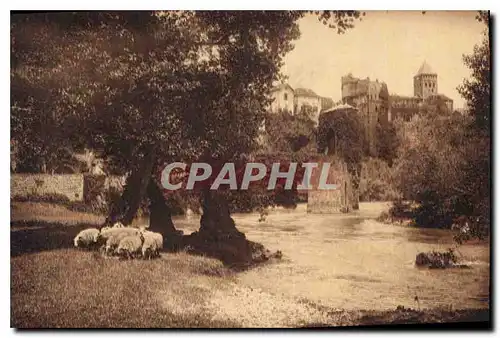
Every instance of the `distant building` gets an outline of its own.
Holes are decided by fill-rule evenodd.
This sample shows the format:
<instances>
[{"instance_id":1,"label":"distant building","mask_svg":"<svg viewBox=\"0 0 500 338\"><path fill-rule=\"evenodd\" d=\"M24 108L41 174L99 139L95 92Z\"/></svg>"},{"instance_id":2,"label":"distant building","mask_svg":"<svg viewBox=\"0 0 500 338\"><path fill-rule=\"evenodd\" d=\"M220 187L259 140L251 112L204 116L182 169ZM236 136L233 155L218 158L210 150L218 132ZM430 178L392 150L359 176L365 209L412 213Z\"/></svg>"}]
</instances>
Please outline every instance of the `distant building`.
<instances>
[{"instance_id":1,"label":"distant building","mask_svg":"<svg viewBox=\"0 0 500 338\"><path fill-rule=\"evenodd\" d=\"M433 70L425 60L419 69L413 79L414 91L414 97L407 96L393 95L390 96L390 111L389 116L391 121L398 118L409 121L412 117L420 112L425 108L431 109L440 112L446 111L453 112L453 100L443 94L438 94L438 88L437 73L433 71Z\"/></svg>"},{"instance_id":2,"label":"distant building","mask_svg":"<svg viewBox=\"0 0 500 338\"><path fill-rule=\"evenodd\" d=\"M306 109L311 114L311 118L317 125L319 117L319 114L323 107L332 104L333 100L319 96L315 92L310 89L304 88L299 88L293 89L289 84L281 84L275 87L274 87L271 93L273 100L271 104L271 112L286 111L293 115L299 113L302 109Z\"/></svg>"},{"instance_id":3,"label":"distant building","mask_svg":"<svg viewBox=\"0 0 500 338\"><path fill-rule=\"evenodd\" d=\"M444 104L446 108L449 112L453 112L453 100L445 95L443 94L434 94L427 97L427 98L424 102L431 107L433 107L437 108L439 104Z\"/></svg>"},{"instance_id":4,"label":"distant building","mask_svg":"<svg viewBox=\"0 0 500 338\"><path fill-rule=\"evenodd\" d=\"M424 62L419 69L417 73L414 77L414 96L421 98L425 100L430 96L438 93L437 73L435 73L429 65L424 60Z\"/></svg>"},{"instance_id":5,"label":"distant building","mask_svg":"<svg viewBox=\"0 0 500 338\"><path fill-rule=\"evenodd\" d=\"M296 88L295 91L295 113L300 112L303 107L307 107L313 115L311 116L313 120L317 123L318 122L319 114L321 110L321 97L313 91L309 89L303 88Z\"/></svg>"},{"instance_id":6,"label":"distant building","mask_svg":"<svg viewBox=\"0 0 500 338\"><path fill-rule=\"evenodd\" d=\"M292 113L294 112L295 96L294 89L290 85L286 84L281 84L272 89L272 96L273 100L271 104L271 111L274 112L282 111L283 110Z\"/></svg>"},{"instance_id":7,"label":"distant building","mask_svg":"<svg viewBox=\"0 0 500 338\"><path fill-rule=\"evenodd\" d=\"M390 105L389 120L402 119L408 121L415 115L419 112L422 107L423 100L419 97L412 96L390 95Z\"/></svg>"},{"instance_id":8,"label":"distant building","mask_svg":"<svg viewBox=\"0 0 500 338\"><path fill-rule=\"evenodd\" d=\"M342 101L358 109L360 115L364 125L365 139L367 141L369 153L373 156L376 154L375 136L377 123L385 123L388 121L389 107L389 95L386 83L377 81L372 81L368 78L364 79L353 77L351 73L341 78Z\"/></svg>"}]
</instances>

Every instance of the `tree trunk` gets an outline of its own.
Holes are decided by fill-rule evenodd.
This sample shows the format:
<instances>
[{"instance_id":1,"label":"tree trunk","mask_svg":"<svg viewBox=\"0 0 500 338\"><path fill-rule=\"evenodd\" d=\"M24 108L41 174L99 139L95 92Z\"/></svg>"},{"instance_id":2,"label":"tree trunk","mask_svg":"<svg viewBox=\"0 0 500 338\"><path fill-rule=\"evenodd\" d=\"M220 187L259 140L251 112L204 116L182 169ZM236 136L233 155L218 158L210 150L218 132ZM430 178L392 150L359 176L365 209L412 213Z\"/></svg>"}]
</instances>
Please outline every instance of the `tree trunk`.
<instances>
[{"instance_id":1,"label":"tree trunk","mask_svg":"<svg viewBox=\"0 0 500 338\"><path fill-rule=\"evenodd\" d=\"M161 190L158 186L156 182L151 178L148 185L147 190L148 197L150 202L149 208L150 212L149 221L149 230L161 233L165 238L172 234L177 233L177 231L174 226L171 216L171 209L167 206L165 198Z\"/></svg>"},{"instance_id":2,"label":"tree trunk","mask_svg":"<svg viewBox=\"0 0 500 338\"><path fill-rule=\"evenodd\" d=\"M125 225L131 224L145 196L147 187L151 177L154 164L154 158L153 151L147 151L141 161L128 177L122 194L120 198L112 207L110 214L106 220L106 224L112 224L119 221Z\"/></svg>"},{"instance_id":3,"label":"tree trunk","mask_svg":"<svg viewBox=\"0 0 500 338\"><path fill-rule=\"evenodd\" d=\"M204 189L202 193L202 204L203 214L200 221L200 234L218 238L222 236L224 238L236 236L237 237L246 237L237 229L234 221L230 215L229 205L224 195L220 193L217 193L208 189Z\"/></svg>"}]
</instances>

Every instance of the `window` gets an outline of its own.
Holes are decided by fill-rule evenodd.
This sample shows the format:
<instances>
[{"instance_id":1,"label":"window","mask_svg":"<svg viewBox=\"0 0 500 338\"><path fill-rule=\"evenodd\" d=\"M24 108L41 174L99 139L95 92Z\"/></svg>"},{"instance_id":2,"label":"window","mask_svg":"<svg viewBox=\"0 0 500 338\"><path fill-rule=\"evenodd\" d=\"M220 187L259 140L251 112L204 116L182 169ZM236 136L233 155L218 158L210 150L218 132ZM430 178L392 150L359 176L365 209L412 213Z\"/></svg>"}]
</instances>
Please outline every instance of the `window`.
<instances>
[{"instance_id":1,"label":"window","mask_svg":"<svg viewBox=\"0 0 500 338\"><path fill-rule=\"evenodd\" d=\"M287 93L284 93L284 100L287 101L288 97Z\"/></svg>"}]
</instances>

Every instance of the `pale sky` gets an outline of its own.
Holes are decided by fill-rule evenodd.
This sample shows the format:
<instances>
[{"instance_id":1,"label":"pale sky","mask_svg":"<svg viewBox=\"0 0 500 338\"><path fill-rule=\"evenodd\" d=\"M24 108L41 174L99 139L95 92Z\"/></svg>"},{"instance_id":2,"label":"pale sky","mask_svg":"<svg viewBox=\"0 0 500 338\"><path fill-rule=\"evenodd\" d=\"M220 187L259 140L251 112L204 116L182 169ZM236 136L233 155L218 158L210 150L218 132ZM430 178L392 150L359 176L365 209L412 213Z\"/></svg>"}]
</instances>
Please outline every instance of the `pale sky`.
<instances>
[{"instance_id":1,"label":"pale sky","mask_svg":"<svg viewBox=\"0 0 500 338\"><path fill-rule=\"evenodd\" d=\"M319 95L333 98L335 100L341 100L341 76L346 75L350 72L356 77L375 79L386 82L390 93L413 96L413 77L425 60L438 75L438 91L454 100L454 108L463 107L464 101L455 88L461 84L463 79L470 77L470 72L463 63L462 55L472 53L474 45L480 43L485 25L475 20L476 12L440 11L429 11L424 14L419 11L368 11L362 21L355 23L355 27L342 35L338 35L335 30L323 25L313 16L307 16L300 21L301 36L295 43L295 48L286 56L283 72L289 76L289 82L292 87L304 87L312 89Z\"/></svg>"}]
</instances>

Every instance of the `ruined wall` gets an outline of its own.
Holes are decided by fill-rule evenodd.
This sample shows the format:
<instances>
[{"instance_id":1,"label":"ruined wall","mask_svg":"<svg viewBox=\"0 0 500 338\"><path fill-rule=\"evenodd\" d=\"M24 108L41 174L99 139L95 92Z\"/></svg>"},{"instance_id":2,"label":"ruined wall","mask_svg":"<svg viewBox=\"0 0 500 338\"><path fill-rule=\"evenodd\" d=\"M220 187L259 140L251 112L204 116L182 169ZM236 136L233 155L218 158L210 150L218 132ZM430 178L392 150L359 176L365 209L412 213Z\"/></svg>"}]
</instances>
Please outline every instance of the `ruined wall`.
<instances>
[{"instance_id":1,"label":"ruined wall","mask_svg":"<svg viewBox=\"0 0 500 338\"><path fill-rule=\"evenodd\" d=\"M84 175L80 174L55 175L45 174L13 174L11 177L11 198L16 197L27 197L31 195L36 195L40 196L54 194L65 195L70 201L82 201L84 197Z\"/></svg>"},{"instance_id":2,"label":"ruined wall","mask_svg":"<svg viewBox=\"0 0 500 338\"><path fill-rule=\"evenodd\" d=\"M312 213L343 213L352 211L355 204L354 201L356 195L353 191L351 178L343 161L334 156L330 157L326 156L315 160L319 163L318 170L314 170L311 176L311 182L314 188L314 189L308 191L308 199L307 212ZM321 173L322 164L329 161L331 165L327 182L338 186L333 190L321 190L317 189Z\"/></svg>"},{"instance_id":3,"label":"ruined wall","mask_svg":"<svg viewBox=\"0 0 500 338\"><path fill-rule=\"evenodd\" d=\"M122 191L125 182L125 178L120 176L89 175L79 174L58 174L54 175L48 174L11 174L11 198L19 197L24 198L31 196L58 195L66 196L71 201L82 201L89 202L94 200L102 193L111 189Z\"/></svg>"}]
</instances>

